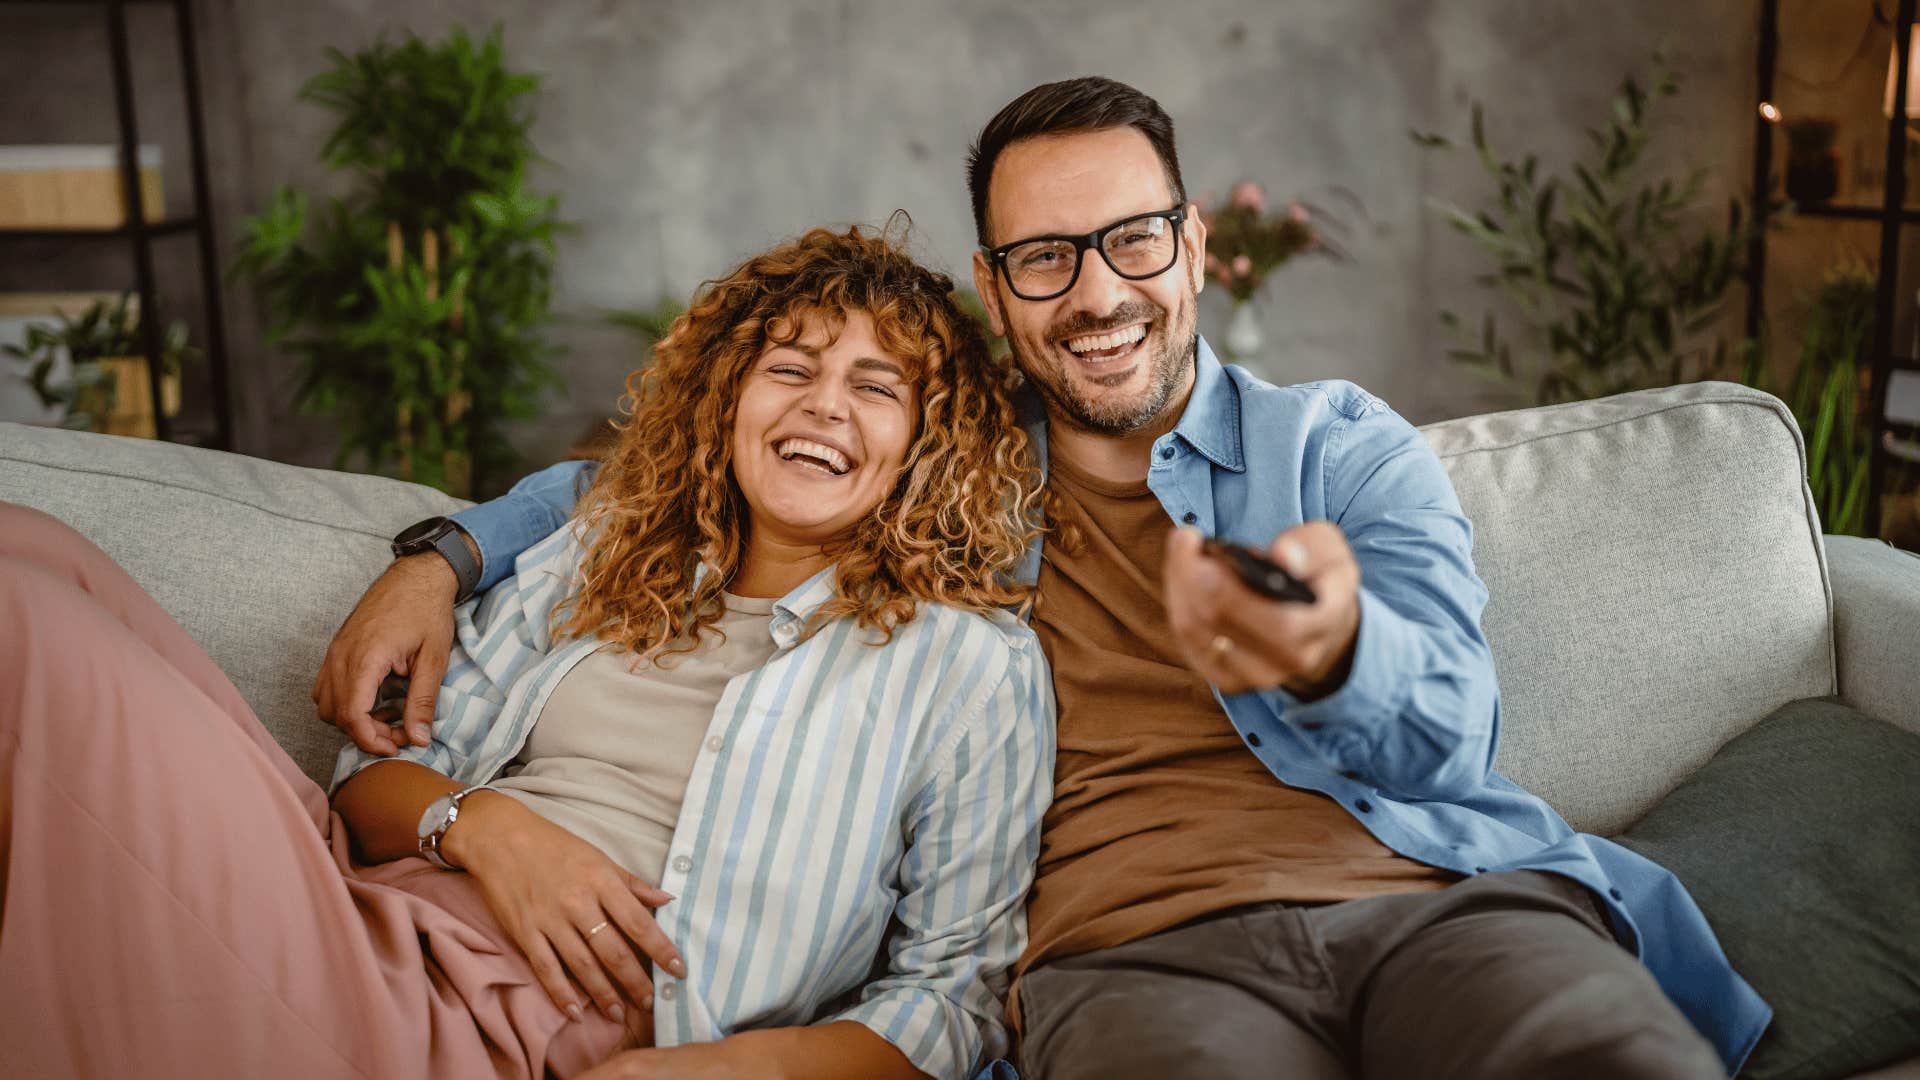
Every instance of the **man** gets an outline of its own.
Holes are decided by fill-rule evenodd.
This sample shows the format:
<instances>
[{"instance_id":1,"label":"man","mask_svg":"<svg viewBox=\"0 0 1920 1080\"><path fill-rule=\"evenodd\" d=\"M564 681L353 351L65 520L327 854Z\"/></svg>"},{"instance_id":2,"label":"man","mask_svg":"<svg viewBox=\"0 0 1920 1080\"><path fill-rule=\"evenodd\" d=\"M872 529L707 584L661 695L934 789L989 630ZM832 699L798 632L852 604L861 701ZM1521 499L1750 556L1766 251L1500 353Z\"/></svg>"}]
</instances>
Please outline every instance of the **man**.
<instances>
[{"instance_id":1,"label":"man","mask_svg":"<svg viewBox=\"0 0 1920 1080\"><path fill-rule=\"evenodd\" d=\"M1672 875L1606 840L1574 834L1547 805L1493 772L1499 697L1479 618L1487 594L1471 565L1471 531L1441 466L1417 432L1376 398L1345 382L1276 387L1221 365L1195 330L1206 231L1183 190L1171 121L1152 99L1112 80L1085 78L1038 87L1008 105L980 133L968 173L981 250L973 258L974 283L1036 395L1035 433L1048 465L1053 527L1027 567L1039 589L1033 619L1055 673L1059 757L1013 1004L1025 1072L1040 1077L1365 1077L1720 1076L1737 1068L1769 1019L1769 1009L1730 968L1698 910ZM323 711L368 746L385 738L364 712L387 668L415 673L405 726L423 739L448 631L454 577L432 556L396 563L342 629L315 690ZM580 477L557 466L498 501L458 515L492 580L517 551L564 521ZM1201 551L1201 532L1262 546L1315 593L1313 603L1267 601Z\"/></svg>"}]
</instances>

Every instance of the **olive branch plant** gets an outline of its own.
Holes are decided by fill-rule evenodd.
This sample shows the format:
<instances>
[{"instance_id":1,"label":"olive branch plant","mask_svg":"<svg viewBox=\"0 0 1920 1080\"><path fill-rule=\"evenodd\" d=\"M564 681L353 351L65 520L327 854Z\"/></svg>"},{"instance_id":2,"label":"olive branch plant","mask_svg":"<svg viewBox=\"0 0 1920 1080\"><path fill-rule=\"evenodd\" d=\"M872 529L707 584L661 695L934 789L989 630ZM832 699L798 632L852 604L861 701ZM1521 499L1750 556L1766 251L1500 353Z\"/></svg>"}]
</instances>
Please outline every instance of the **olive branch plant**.
<instances>
[{"instance_id":1,"label":"olive branch plant","mask_svg":"<svg viewBox=\"0 0 1920 1080\"><path fill-rule=\"evenodd\" d=\"M1700 225L1702 194L1710 170L1696 167L1680 178L1645 176L1653 107L1679 92L1679 78L1658 53L1652 80L1646 87L1630 74L1620 84L1604 124L1587 130L1587 152L1562 175L1548 174L1533 153L1514 161L1497 154L1487 138L1483 105L1472 104L1470 146L1495 189L1488 207L1473 211L1439 198L1431 202L1452 228L1479 246L1493 266L1475 279L1509 299L1521 325L1519 346L1489 309L1473 328L1455 311L1442 311L1441 322L1462 341L1447 357L1503 378L1528 384L1537 404L1554 403L1703 378L1757 376L1760 352L1754 341L1729 342L1717 333L1729 287L1743 280L1751 240L1768 222L1749 215L1738 199L1730 200L1723 229ZM1447 151L1455 146L1438 134L1410 132L1418 145Z\"/></svg>"}]
</instances>

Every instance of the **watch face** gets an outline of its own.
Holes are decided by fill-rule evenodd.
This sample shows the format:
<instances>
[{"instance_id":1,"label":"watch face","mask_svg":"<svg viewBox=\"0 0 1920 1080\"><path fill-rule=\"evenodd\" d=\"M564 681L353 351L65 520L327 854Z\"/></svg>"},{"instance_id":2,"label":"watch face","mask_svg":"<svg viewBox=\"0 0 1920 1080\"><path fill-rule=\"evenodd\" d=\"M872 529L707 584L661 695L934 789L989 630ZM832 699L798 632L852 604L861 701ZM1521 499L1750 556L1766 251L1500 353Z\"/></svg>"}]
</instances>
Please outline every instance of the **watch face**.
<instances>
[{"instance_id":1,"label":"watch face","mask_svg":"<svg viewBox=\"0 0 1920 1080\"><path fill-rule=\"evenodd\" d=\"M439 830L445 822L448 813L454 804L451 793L439 797L432 802L424 813L417 829L417 836L423 840Z\"/></svg>"},{"instance_id":2,"label":"watch face","mask_svg":"<svg viewBox=\"0 0 1920 1080\"><path fill-rule=\"evenodd\" d=\"M395 549L418 549L428 545L446 522L446 518L430 518L410 526L394 537L392 544Z\"/></svg>"}]
</instances>

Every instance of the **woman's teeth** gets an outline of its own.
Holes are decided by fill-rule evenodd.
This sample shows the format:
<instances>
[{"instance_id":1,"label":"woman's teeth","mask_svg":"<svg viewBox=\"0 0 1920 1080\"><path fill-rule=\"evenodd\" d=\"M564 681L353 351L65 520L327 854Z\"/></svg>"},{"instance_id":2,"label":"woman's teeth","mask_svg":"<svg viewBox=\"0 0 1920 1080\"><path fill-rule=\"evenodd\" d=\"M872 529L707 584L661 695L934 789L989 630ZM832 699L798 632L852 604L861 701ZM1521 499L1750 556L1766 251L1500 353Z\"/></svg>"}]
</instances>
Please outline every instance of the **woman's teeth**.
<instances>
[{"instance_id":1,"label":"woman's teeth","mask_svg":"<svg viewBox=\"0 0 1920 1080\"><path fill-rule=\"evenodd\" d=\"M775 445L776 452L781 458L830 475L842 475L849 471L850 463L846 457L834 448L805 439L788 438Z\"/></svg>"},{"instance_id":2,"label":"woman's teeth","mask_svg":"<svg viewBox=\"0 0 1920 1080\"><path fill-rule=\"evenodd\" d=\"M1089 335L1068 339L1065 343L1066 348L1079 358L1091 361L1102 361L1114 359L1128 351L1145 336L1147 324L1136 324L1110 333Z\"/></svg>"}]
</instances>

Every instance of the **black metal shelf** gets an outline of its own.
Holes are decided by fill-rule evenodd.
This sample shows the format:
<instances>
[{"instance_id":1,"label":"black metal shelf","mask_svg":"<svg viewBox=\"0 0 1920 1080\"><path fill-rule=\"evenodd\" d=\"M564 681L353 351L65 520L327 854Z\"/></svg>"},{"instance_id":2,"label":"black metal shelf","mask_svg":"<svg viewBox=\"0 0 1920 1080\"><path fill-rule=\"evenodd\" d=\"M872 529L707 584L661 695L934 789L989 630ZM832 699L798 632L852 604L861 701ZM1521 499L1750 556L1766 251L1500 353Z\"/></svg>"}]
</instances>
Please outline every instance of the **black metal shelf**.
<instances>
[{"instance_id":1,"label":"black metal shelf","mask_svg":"<svg viewBox=\"0 0 1920 1080\"><path fill-rule=\"evenodd\" d=\"M31 228L0 229L0 241L32 241L91 244L102 239L128 242L142 316L139 325L148 370L156 436L171 441L177 436L160 403L163 399L160 364L152 360L162 355L162 331L152 243L161 237L190 235L196 238L205 329L204 352L208 362L216 428L210 440L186 431L178 432L179 441L232 449L233 423L217 246L213 231L203 114L191 0L0 0L0 6L55 5L103 9L111 58L115 112L118 125L119 174L128 224L107 228L55 229ZM172 9L186 109L194 208L191 214L148 221L140 182L138 160L139 133L125 8L133 4L156 4Z\"/></svg>"},{"instance_id":2,"label":"black metal shelf","mask_svg":"<svg viewBox=\"0 0 1920 1080\"><path fill-rule=\"evenodd\" d=\"M1881 222L1888 212L1882 207L1842 204L1815 204L1811 205L1793 205L1791 212L1791 218L1833 219ZM1907 207L1892 216L1906 224L1920 224L1920 207ZM1776 202L1771 205L1777 211L1785 208L1787 204Z\"/></svg>"},{"instance_id":3,"label":"black metal shelf","mask_svg":"<svg viewBox=\"0 0 1920 1080\"><path fill-rule=\"evenodd\" d=\"M199 229L199 219L193 215L147 223L143 226L127 225L112 227L80 228L0 228L0 240L48 240L123 239L131 238L137 232L144 232L149 238L190 233ZM0 3L19 3L27 0L0 0Z\"/></svg>"}]
</instances>

